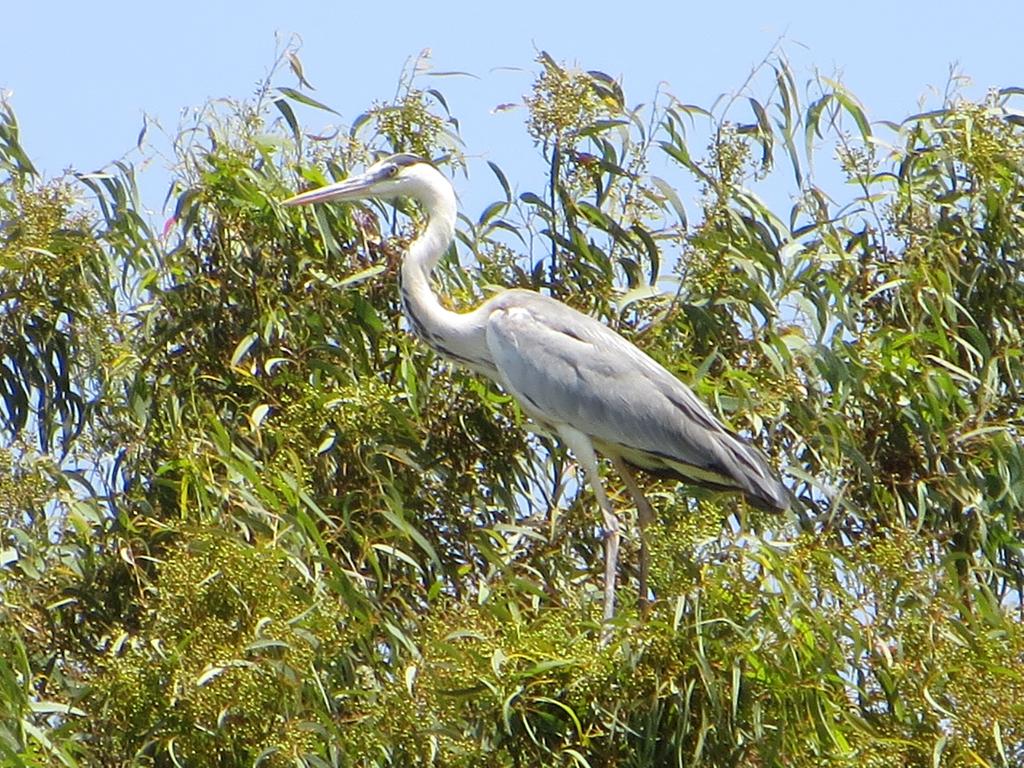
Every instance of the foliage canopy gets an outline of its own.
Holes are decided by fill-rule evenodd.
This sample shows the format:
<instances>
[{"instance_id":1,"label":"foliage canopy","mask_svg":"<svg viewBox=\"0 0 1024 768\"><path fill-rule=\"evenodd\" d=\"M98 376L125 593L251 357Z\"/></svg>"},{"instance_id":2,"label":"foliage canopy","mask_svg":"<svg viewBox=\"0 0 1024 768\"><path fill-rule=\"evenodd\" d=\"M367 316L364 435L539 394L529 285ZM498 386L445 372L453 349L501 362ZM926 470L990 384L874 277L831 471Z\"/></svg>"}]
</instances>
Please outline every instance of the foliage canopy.
<instances>
[{"instance_id":1,"label":"foliage canopy","mask_svg":"<svg viewBox=\"0 0 1024 768\"><path fill-rule=\"evenodd\" d=\"M843 85L819 77L800 90L783 55L768 60L739 94L706 111L663 94L634 108L616 80L540 57L525 126L550 172L544 189L518 192L509 173L490 163L496 200L461 217L457 244L437 275L441 291L464 308L503 285L540 289L604 319L672 370L779 465L805 508L786 520L745 508L739 500L646 479L659 519L650 532L654 604L646 617L635 609L636 524L624 493L608 478L627 527L619 614L612 642L599 642L601 542L593 498L559 447L529 433L523 416L500 390L436 359L406 333L393 280L418 212L372 206L283 210L277 203L299 187L343 177L381 151L418 151L456 172L465 168L455 117L421 61L403 77L397 96L326 136L307 133L297 115L328 109L310 95L296 57L288 55L299 87L264 85L252 100L206 109L178 135L167 226L158 232L142 213L131 165L55 180L41 180L22 148L12 108L0 111L0 705L0 765L426 765L1005 766L1024 763L1024 443L1024 119L1017 87L993 92L980 104L949 95L939 110L876 123ZM687 216L680 184L699 188L699 216ZM818 185L830 168L844 179L837 192Z\"/></svg>"}]
</instances>

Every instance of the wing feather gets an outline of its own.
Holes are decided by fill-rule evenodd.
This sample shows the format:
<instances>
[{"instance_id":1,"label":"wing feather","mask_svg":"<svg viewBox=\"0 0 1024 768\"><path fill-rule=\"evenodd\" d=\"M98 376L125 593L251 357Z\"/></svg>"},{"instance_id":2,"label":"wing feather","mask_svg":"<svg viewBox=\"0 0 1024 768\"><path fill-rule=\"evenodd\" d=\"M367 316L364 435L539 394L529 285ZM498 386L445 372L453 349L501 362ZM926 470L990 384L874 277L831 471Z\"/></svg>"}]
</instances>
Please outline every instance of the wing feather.
<instances>
[{"instance_id":1,"label":"wing feather","mask_svg":"<svg viewBox=\"0 0 1024 768\"><path fill-rule=\"evenodd\" d=\"M588 435L602 452L613 453L644 469L674 474L696 484L743 491L753 503L767 508L786 509L789 491L777 480L761 453L724 427L685 385L642 351L598 321L545 296L526 291L509 291L493 300L486 328L486 341L502 383L532 417L553 427L563 422Z\"/></svg>"}]
</instances>

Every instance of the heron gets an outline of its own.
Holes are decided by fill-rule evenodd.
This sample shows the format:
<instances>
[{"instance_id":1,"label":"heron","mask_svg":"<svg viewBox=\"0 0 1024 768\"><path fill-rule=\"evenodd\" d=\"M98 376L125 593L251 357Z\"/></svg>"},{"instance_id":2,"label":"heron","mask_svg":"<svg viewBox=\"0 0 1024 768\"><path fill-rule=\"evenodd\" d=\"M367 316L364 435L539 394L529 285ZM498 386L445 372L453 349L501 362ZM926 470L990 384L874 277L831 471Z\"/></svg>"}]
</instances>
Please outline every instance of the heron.
<instances>
[{"instance_id":1,"label":"heron","mask_svg":"<svg viewBox=\"0 0 1024 768\"><path fill-rule=\"evenodd\" d=\"M655 516L633 473L634 467L712 490L740 492L754 507L785 512L791 495L760 451L724 426L690 389L655 360L602 322L544 294L524 289L505 289L467 312L446 309L432 285L431 273L451 244L455 233L457 202L453 184L430 162L414 154L400 153L380 159L358 175L298 194L282 202L286 207L336 201L412 199L426 220L403 256L399 277L402 308L412 331L436 353L500 384L542 432L557 436L574 456L594 494L602 516L604 552L603 617L606 628L614 616L617 566L620 537L619 523L599 471L598 452L609 459L635 503L640 531L639 586L641 605L647 600L648 556L643 531Z\"/></svg>"}]
</instances>

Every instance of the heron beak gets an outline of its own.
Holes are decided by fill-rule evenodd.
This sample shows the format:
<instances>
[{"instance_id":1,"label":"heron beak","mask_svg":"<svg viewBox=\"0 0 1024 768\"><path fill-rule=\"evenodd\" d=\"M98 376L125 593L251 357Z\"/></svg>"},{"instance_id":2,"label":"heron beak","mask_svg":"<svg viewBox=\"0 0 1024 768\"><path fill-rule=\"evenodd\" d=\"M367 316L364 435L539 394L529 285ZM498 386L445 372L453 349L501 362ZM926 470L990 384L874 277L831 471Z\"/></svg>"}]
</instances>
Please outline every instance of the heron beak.
<instances>
[{"instance_id":1,"label":"heron beak","mask_svg":"<svg viewBox=\"0 0 1024 768\"><path fill-rule=\"evenodd\" d=\"M296 206L336 200L338 201L362 199L368 196L367 192L378 179L365 174L346 179L342 181L304 192L282 201L281 206Z\"/></svg>"}]
</instances>

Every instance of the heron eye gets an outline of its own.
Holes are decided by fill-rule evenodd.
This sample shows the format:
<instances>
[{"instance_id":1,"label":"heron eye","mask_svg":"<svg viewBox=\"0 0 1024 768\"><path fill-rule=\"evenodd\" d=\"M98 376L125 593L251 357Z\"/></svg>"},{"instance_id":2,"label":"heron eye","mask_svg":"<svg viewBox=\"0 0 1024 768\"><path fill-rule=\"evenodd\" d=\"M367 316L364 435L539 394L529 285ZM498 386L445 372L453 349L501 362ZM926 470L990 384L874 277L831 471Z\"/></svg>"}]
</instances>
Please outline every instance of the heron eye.
<instances>
[{"instance_id":1,"label":"heron eye","mask_svg":"<svg viewBox=\"0 0 1024 768\"><path fill-rule=\"evenodd\" d=\"M393 178L398 175L399 169L397 165L393 165L388 167L386 174L389 178Z\"/></svg>"}]
</instances>

